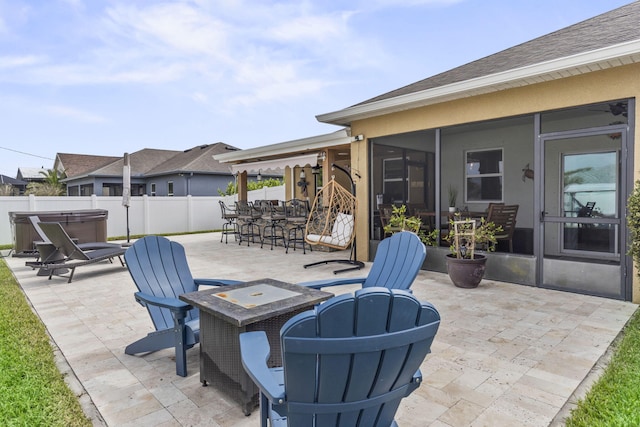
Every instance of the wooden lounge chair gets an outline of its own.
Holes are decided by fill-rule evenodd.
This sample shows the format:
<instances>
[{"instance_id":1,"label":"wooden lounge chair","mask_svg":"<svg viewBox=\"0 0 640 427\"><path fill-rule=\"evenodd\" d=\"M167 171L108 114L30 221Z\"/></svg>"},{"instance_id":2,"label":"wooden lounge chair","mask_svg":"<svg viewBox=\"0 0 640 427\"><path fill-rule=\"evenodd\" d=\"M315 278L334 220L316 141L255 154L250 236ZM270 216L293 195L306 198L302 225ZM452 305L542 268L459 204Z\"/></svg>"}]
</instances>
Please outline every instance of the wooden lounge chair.
<instances>
[{"instance_id":1,"label":"wooden lounge chair","mask_svg":"<svg viewBox=\"0 0 640 427\"><path fill-rule=\"evenodd\" d=\"M241 360L245 370L260 390L260 408L261 426L266 427L269 419L271 427L288 426L361 426L380 427L398 426L393 419L402 399L419 387L422 377L419 368L428 353L440 323L440 315L431 304L419 301L406 291L372 287L332 298L311 311L300 313L288 321L281 329L282 367L269 368L266 362L269 358L270 347L265 331L248 332L240 335Z\"/></svg>"},{"instance_id":2,"label":"wooden lounge chair","mask_svg":"<svg viewBox=\"0 0 640 427\"><path fill-rule=\"evenodd\" d=\"M194 279L190 272L183 245L160 236L147 236L136 241L125 253L127 268L139 291L134 294L137 302L146 307L156 330L125 348L125 353L129 355L152 352L167 348L175 347L176 374L183 377L187 375L186 350L192 347L199 342L199 311L178 299L181 294L197 291L200 285L229 285L243 282L232 280L206 279Z\"/></svg>"},{"instance_id":3,"label":"wooden lounge chair","mask_svg":"<svg viewBox=\"0 0 640 427\"><path fill-rule=\"evenodd\" d=\"M77 245L66 232L60 223L54 222L39 222L40 227L47 238L49 242L36 245L40 253L40 260L33 262L27 262L26 266L46 268L50 273L49 280L55 272L57 275L61 269L69 269L70 273L68 283L72 281L76 268L82 266L96 263L107 260L112 261L116 256L120 261L121 265L125 266L121 257L125 252L126 248L117 245L91 250L84 250Z\"/></svg>"},{"instance_id":4,"label":"wooden lounge chair","mask_svg":"<svg viewBox=\"0 0 640 427\"><path fill-rule=\"evenodd\" d=\"M374 286L383 286L395 289L409 289L416 277L426 257L426 247L415 233L405 231L396 233L380 242L371 268L367 277L336 278L303 282L297 284L318 289L331 286L361 283L363 288Z\"/></svg>"}]
</instances>

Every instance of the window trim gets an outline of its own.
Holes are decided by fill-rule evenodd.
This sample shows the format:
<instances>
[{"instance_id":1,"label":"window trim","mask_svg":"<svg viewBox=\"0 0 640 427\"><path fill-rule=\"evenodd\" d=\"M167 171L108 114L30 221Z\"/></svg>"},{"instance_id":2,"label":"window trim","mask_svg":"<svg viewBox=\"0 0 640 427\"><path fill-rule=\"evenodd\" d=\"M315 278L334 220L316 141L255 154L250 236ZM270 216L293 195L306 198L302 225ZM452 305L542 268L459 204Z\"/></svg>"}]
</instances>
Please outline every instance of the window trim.
<instances>
[{"instance_id":1,"label":"window trim","mask_svg":"<svg viewBox=\"0 0 640 427\"><path fill-rule=\"evenodd\" d=\"M493 148L471 149L464 150L463 160L464 180L464 204L475 203L504 203L504 187L505 189L504 174L505 166L504 151L504 147L497 147ZM471 153L486 152L489 151L499 151L501 155L502 169L496 173L468 174L467 162L468 154ZM502 183L501 188L500 199L491 199L469 200L468 193L469 190L468 185L468 180L471 178L490 178L493 177L499 177Z\"/></svg>"},{"instance_id":2,"label":"window trim","mask_svg":"<svg viewBox=\"0 0 640 427\"><path fill-rule=\"evenodd\" d=\"M172 181L167 181L167 196L174 196L174 182Z\"/></svg>"}]
</instances>

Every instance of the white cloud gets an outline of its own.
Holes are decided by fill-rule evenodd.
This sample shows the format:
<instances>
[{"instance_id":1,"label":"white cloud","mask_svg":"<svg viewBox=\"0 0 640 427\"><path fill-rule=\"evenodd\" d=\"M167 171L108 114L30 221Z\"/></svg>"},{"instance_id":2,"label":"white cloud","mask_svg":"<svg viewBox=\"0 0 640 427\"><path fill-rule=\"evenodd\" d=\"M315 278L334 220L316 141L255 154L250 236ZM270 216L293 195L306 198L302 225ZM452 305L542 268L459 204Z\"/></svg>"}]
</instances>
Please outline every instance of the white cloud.
<instances>
[{"instance_id":1,"label":"white cloud","mask_svg":"<svg viewBox=\"0 0 640 427\"><path fill-rule=\"evenodd\" d=\"M271 37L277 40L296 43L306 43L309 41L321 42L331 40L344 39L350 35L347 26L348 20L352 13L345 12L337 14L311 15L300 16L284 22L280 22L275 26L269 30Z\"/></svg>"},{"instance_id":2,"label":"white cloud","mask_svg":"<svg viewBox=\"0 0 640 427\"><path fill-rule=\"evenodd\" d=\"M225 23L212 16L208 16L201 11L186 4L171 4L156 5L143 10L129 5L119 5L107 11L108 19L114 24L110 27L130 41L155 49L164 49L166 54L201 54L217 56L219 51L224 50L227 30ZM165 51L169 48L173 51Z\"/></svg>"},{"instance_id":3,"label":"white cloud","mask_svg":"<svg viewBox=\"0 0 640 427\"><path fill-rule=\"evenodd\" d=\"M83 5L79 0L66 0L73 10L65 38L72 34L78 42L73 48L48 51L47 58L35 54L0 58L0 81L25 84L44 84L53 86L123 84L172 85L171 92L182 91L182 95L202 104L206 99L218 99L221 106L251 105L278 99L307 96L344 78L341 71L362 67L375 67L385 59L375 41L362 40L357 30L349 25L356 11L326 10L327 5L308 2L255 3L238 0L187 0L163 3L143 3L113 0L103 9ZM3 71L3 68L22 66L20 73ZM374 48L377 55L370 55Z\"/></svg>"},{"instance_id":4,"label":"white cloud","mask_svg":"<svg viewBox=\"0 0 640 427\"><path fill-rule=\"evenodd\" d=\"M20 56L0 56L0 69L4 69L15 68L40 64L45 62L46 60L45 56L31 55L24 55Z\"/></svg>"},{"instance_id":5,"label":"white cloud","mask_svg":"<svg viewBox=\"0 0 640 427\"><path fill-rule=\"evenodd\" d=\"M108 121L107 119L101 116L85 111L70 107L59 105L51 105L42 107L43 112L56 116L73 119L75 121L83 122L88 123L103 123Z\"/></svg>"}]
</instances>

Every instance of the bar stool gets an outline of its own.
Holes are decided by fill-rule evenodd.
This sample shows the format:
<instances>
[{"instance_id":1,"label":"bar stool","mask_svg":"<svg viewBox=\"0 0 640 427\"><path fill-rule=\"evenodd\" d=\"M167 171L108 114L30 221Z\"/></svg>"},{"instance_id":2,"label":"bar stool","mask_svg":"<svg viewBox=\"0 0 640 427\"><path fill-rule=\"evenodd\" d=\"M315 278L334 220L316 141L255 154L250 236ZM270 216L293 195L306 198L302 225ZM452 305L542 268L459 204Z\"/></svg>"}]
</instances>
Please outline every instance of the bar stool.
<instances>
[{"instance_id":1,"label":"bar stool","mask_svg":"<svg viewBox=\"0 0 640 427\"><path fill-rule=\"evenodd\" d=\"M275 243L277 245L277 240L282 240L283 246L287 247L285 236L284 225L286 218L282 207L270 201L261 201L262 219L265 223L262 234L261 245L262 249L265 239L269 238L271 241L271 251ZM269 234L267 234L267 230L269 230Z\"/></svg>"},{"instance_id":2,"label":"bar stool","mask_svg":"<svg viewBox=\"0 0 640 427\"><path fill-rule=\"evenodd\" d=\"M298 244L302 244L303 254L306 254L306 245L309 246L310 251L312 251L311 245L305 241L305 232L306 224L309 212L309 205L308 201L299 199L292 199L284 203L284 208L287 226L289 227L288 234L286 253L288 253L288 249L293 245L294 252Z\"/></svg>"},{"instance_id":3,"label":"bar stool","mask_svg":"<svg viewBox=\"0 0 640 427\"><path fill-rule=\"evenodd\" d=\"M244 238L246 238L248 247L250 242L256 243L256 237L261 240L260 227L257 221L261 219L261 212L255 209L251 202L243 201L236 201L237 220L239 224L239 244L241 245Z\"/></svg>"},{"instance_id":4,"label":"bar stool","mask_svg":"<svg viewBox=\"0 0 640 427\"><path fill-rule=\"evenodd\" d=\"M226 243L228 243L228 235L233 234L237 242L238 238L239 232L237 221L238 215L235 209L228 206L221 200L219 202L221 210L222 218L225 221L223 225L221 238L220 242L222 242L224 237Z\"/></svg>"}]
</instances>

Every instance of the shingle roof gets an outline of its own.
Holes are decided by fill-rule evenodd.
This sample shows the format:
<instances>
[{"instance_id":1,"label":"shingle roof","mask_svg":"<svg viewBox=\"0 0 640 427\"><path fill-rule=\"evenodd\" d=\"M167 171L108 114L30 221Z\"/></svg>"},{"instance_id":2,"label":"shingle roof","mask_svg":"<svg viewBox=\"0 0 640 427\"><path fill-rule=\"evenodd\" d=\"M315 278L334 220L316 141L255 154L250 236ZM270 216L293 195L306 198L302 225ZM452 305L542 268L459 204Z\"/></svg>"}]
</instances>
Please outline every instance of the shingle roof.
<instances>
[{"instance_id":1,"label":"shingle roof","mask_svg":"<svg viewBox=\"0 0 640 427\"><path fill-rule=\"evenodd\" d=\"M179 153L179 151L173 150L169 150L151 149L145 148L129 155L131 171L131 177L146 175L148 171L171 158ZM95 176L122 176L124 160L121 156L115 161L101 168L89 172L88 175Z\"/></svg>"},{"instance_id":2,"label":"shingle roof","mask_svg":"<svg viewBox=\"0 0 640 427\"><path fill-rule=\"evenodd\" d=\"M46 177L39 172L47 173L47 169L43 168L25 167L20 167L18 170L17 177L18 179L22 178L24 180L39 180L44 181L45 178Z\"/></svg>"},{"instance_id":3,"label":"shingle roof","mask_svg":"<svg viewBox=\"0 0 640 427\"><path fill-rule=\"evenodd\" d=\"M27 186L28 182L21 180L9 177L5 175L0 174L0 184L6 184L22 186Z\"/></svg>"},{"instance_id":4,"label":"shingle roof","mask_svg":"<svg viewBox=\"0 0 640 427\"><path fill-rule=\"evenodd\" d=\"M214 144L197 146L183 151L152 149L147 148L130 154L129 157L132 177L144 177L148 176L190 172L199 173L208 173L231 174L231 165L221 163L213 159L213 155L238 149L222 142ZM122 176L124 161L121 157L103 167L90 171L85 175L94 176Z\"/></svg>"},{"instance_id":5,"label":"shingle roof","mask_svg":"<svg viewBox=\"0 0 640 427\"><path fill-rule=\"evenodd\" d=\"M57 169L62 169L67 177L72 177L86 174L91 171L102 167L119 159L121 157L109 156L101 156L66 153L58 153L56 157L60 164Z\"/></svg>"},{"instance_id":6,"label":"shingle roof","mask_svg":"<svg viewBox=\"0 0 640 427\"><path fill-rule=\"evenodd\" d=\"M237 150L237 148L223 143L215 143L213 144L197 146L183 151L159 165L148 171L146 175L155 175L179 172L189 172L210 173L231 174L231 169L230 165L221 163L213 158L213 155Z\"/></svg>"},{"instance_id":7,"label":"shingle roof","mask_svg":"<svg viewBox=\"0 0 640 427\"><path fill-rule=\"evenodd\" d=\"M399 96L422 91L518 68L568 56L591 51L625 42L640 39L640 1L636 1L627 5L521 44L472 62L367 100L355 105L362 105Z\"/></svg>"}]
</instances>

